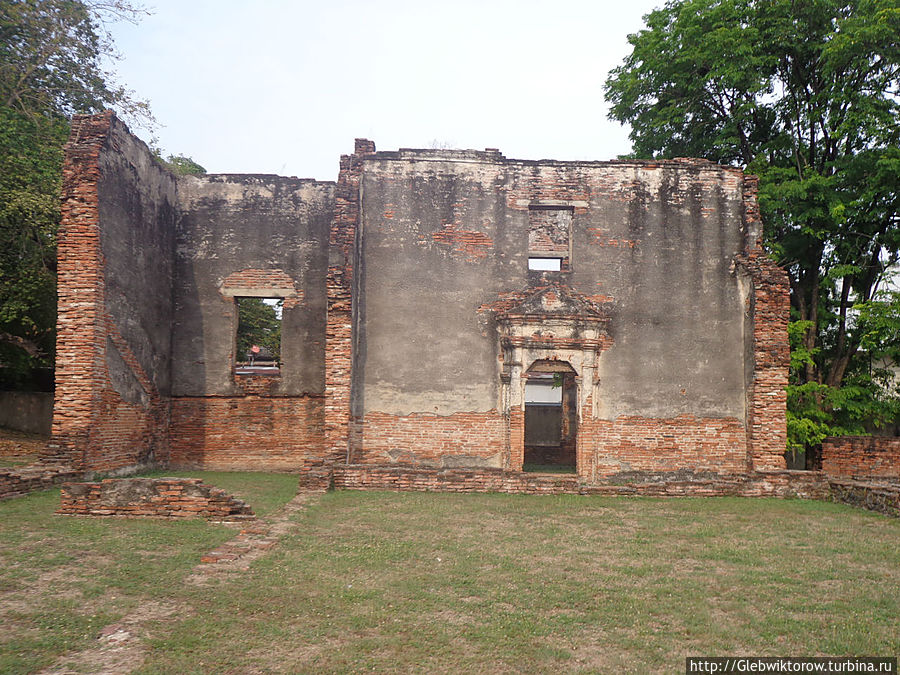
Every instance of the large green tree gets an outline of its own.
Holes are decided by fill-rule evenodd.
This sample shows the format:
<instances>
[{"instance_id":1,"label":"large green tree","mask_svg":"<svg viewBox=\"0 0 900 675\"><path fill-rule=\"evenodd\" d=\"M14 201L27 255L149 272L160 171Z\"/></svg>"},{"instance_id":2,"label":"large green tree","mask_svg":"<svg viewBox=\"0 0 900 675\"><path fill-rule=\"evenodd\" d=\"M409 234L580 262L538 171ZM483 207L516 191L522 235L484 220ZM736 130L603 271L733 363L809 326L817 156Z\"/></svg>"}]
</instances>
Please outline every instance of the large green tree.
<instances>
[{"instance_id":1,"label":"large green tree","mask_svg":"<svg viewBox=\"0 0 900 675\"><path fill-rule=\"evenodd\" d=\"M897 385L878 367L900 322L900 304L885 286L900 257L900 39L900 0L674 0L645 17L646 29L628 37L633 51L605 82L611 118L630 125L634 157L694 156L739 166L760 175L760 200L770 252L790 273L792 316L792 370L789 394L789 434L791 447L811 446L830 433L853 433L897 418Z\"/></svg>"},{"instance_id":2,"label":"large green tree","mask_svg":"<svg viewBox=\"0 0 900 675\"><path fill-rule=\"evenodd\" d=\"M116 54L105 27L107 21L118 19L134 20L144 11L121 0L0 0L0 384L25 385L34 366L51 366L54 346L56 233L59 217L62 153L72 114L96 112L112 107L134 121L150 121L147 104L133 99L125 89L113 85L113 78L104 68Z\"/></svg>"}]
</instances>

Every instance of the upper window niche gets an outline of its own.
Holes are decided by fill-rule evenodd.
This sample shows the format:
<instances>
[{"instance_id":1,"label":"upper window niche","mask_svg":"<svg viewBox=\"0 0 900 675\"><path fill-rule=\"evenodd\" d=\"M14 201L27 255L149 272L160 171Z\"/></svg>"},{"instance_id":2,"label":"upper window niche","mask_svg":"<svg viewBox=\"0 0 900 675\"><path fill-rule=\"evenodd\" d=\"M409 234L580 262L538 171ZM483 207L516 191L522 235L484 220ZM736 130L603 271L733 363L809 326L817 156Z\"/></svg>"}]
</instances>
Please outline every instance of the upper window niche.
<instances>
[{"instance_id":1,"label":"upper window niche","mask_svg":"<svg viewBox=\"0 0 900 675\"><path fill-rule=\"evenodd\" d=\"M571 229L574 209L569 206L557 206L531 205L529 209L528 268L533 271L569 271L571 252Z\"/></svg>"},{"instance_id":2,"label":"upper window niche","mask_svg":"<svg viewBox=\"0 0 900 675\"><path fill-rule=\"evenodd\" d=\"M281 356L281 332L284 298L246 297L235 297L238 318L236 335L235 372L246 374L280 374Z\"/></svg>"},{"instance_id":3,"label":"upper window niche","mask_svg":"<svg viewBox=\"0 0 900 675\"><path fill-rule=\"evenodd\" d=\"M550 258L529 256L528 265L528 269L532 271L562 271L562 259L558 257L554 257Z\"/></svg>"}]
</instances>

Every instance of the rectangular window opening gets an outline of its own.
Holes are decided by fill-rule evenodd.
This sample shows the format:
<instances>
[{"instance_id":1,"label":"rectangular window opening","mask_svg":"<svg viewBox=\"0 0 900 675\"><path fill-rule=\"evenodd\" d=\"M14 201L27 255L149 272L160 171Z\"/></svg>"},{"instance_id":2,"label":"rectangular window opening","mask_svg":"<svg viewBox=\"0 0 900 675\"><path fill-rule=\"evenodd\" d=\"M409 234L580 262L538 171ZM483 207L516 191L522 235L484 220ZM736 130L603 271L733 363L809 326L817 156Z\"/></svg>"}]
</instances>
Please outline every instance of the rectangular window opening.
<instances>
[{"instance_id":1,"label":"rectangular window opening","mask_svg":"<svg viewBox=\"0 0 900 675\"><path fill-rule=\"evenodd\" d=\"M569 207L532 205L529 208L529 229L528 238L529 270L547 272L570 272L571 240L571 233L573 218L573 209Z\"/></svg>"},{"instance_id":2,"label":"rectangular window opening","mask_svg":"<svg viewBox=\"0 0 900 675\"><path fill-rule=\"evenodd\" d=\"M235 374L274 375L280 374L281 358L281 335L283 304L283 298L245 297L235 297L238 321L237 322L235 360Z\"/></svg>"},{"instance_id":3,"label":"rectangular window opening","mask_svg":"<svg viewBox=\"0 0 900 675\"><path fill-rule=\"evenodd\" d=\"M529 257L528 262L528 269L535 271L562 271L562 258Z\"/></svg>"}]
</instances>

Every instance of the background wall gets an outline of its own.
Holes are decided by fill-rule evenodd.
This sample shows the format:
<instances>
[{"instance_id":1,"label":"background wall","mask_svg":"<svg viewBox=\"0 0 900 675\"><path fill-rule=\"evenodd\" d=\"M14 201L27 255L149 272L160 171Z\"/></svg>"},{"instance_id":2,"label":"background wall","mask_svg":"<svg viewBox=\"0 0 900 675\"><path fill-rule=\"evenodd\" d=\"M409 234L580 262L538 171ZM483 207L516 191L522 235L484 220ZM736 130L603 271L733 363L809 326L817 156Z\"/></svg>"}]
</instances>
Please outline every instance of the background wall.
<instances>
[{"instance_id":1,"label":"background wall","mask_svg":"<svg viewBox=\"0 0 900 675\"><path fill-rule=\"evenodd\" d=\"M0 427L4 427L25 432L46 435L50 435L52 422L54 393L46 392L0 391Z\"/></svg>"},{"instance_id":2,"label":"background wall","mask_svg":"<svg viewBox=\"0 0 900 675\"><path fill-rule=\"evenodd\" d=\"M229 468L291 470L317 461L322 433L322 396L324 391L326 274L329 230L332 218L334 184L273 176L211 175L183 177L179 184L179 216L175 237L175 271L172 361L173 398L172 459L174 464ZM277 376L238 377L234 374L236 317L235 296L283 297L281 354L283 363Z\"/></svg>"},{"instance_id":3,"label":"background wall","mask_svg":"<svg viewBox=\"0 0 900 675\"><path fill-rule=\"evenodd\" d=\"M499 349L490 316L478 309L532 283L561 282L598 302L612 303L609 331L614 345L600 357L600 378L595 399L597 417L613 422L635 417L668 420L690 414L701 427L711 418L730 428L726 443L729 471L746 467L746 444L741 430L746 417L745 359L748 339L744 312L747 292L731 269L736 256L744 250L742 173L703 162L530 162L507 160L495 151L405 151L378 153L365 159L362 183L357 341L352 408L362 430L357 442L359 460L388 460L384 439L392 431L384 416L398 419L414 413L437 417L462 413L492 415L499 411ZM536 274L528 271L529 205L563 204L573 209L570 272ZM693 440L652 443L672 460ZM440 455L423 440L417 447L398 449ZM476 455L479 449L462 441L452 451ZM668 424L665 434L678 436L682 425ZM618 430L627 437L633 423ZM487 435L476 446L495 441ZM377 429L364 422L377 419Z\"/></svg>"}]
</instances>

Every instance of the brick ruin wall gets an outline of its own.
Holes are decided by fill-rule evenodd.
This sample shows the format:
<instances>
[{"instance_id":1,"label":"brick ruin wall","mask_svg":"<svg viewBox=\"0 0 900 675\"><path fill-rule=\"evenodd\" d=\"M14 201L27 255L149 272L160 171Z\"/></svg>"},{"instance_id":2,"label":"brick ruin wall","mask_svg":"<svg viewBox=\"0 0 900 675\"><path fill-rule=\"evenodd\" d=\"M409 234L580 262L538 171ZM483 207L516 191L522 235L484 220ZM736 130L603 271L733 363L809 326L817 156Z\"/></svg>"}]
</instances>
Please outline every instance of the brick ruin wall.
<instances>
[{"instance_id":1,"label":"brick ruin wall","mask_svg":"<svg viewBox=\"0 0 900 675\"><path fill-rule=\"evenodd\" d=\"M876 481L888 480L900 484L900 437L871 437L835 437L825 439L822 444L822 471L830 476L850 478L869 479Z\"/></svg>"},{"instance_id":2,"label":"brick ruin wall","mask_svg":"<svg viewBox=\"0 0 900 675\"><path fill-rule=\"evenodd\" d=\"M594 448L594 477L602 477L630 471L675 471L688 468L698 471L711 471L726 474L738 474L747 472L746 444L747 436L743 423L736 419L698 418L690 414L672 418L620 417L613 420L590 419L582 425Z\"/></svg>"},{"instance_id":3,"label":"brick ruin wall","mask_svg":"<svg viewBox=\"0 0 900 675\"><path fill-rule=\"evenodd\" d=\"M51 459L73 459L89 470L110 471L151 461L194 467L316 471L342 461L428 466L502 466L523 439L522 411L498 412L497 344L492 324L474 310L504 293L535 283L525 261L530 253L566 257L558 282L576 286L598 300L619 303L618 350L627 313L640 306L650 327L655 313L671 312L669 301L646 308L640 294L629 297L627 271L656 270L650 284L672 284L659 274L668 263L705 254L708 243L687 225L702 217L715 236L739 237L733 216L758 220L752 186L736 172L692 163L629 164L521 163L492 152L475 154L475 188L440 167L411 176L378 172L385 158L407 164L401 153L376 153L371 141L358 140L354 154L342 158L338 184L263 176L184 177L171 185L119 122L107 115L76 120L66 162L65 222L60 241L60 372ZM705 391L709 367L691 381L640 376L647 390L630 393L631 402L584 415L579 463L592 463L591 475L693 468L731 473L756 468L779 468L784 435L784 399L779 397L785 354L782 320L787 308L784 274L760 258L757 241L729 241L725 245L747 254L737 264L752 282L746 315L755 328L750 340L754 363L746 427L734 391L743 396L745 383L726 373L734 401L716 410L717 393ZM298 336L277 378L242 378L234 375L235 296L285 297L284 334ZM676 360L669 371L687 373L696 356L671 351L676 343L691 351L741 350L749 338L736 321L716 321L699 332L705 343L693 346L689 328L658 336L672 342L648 345L650 359ZM114 260L158 272L155 286L171 285L172 306L140 309ZM397 382L445 381L433 390L398 394L405 401L418 397L422 406L378 404L397 394L379 378L392 358ZM684 243L687 249L648 268L650 230L659 219L672 225L660 236ZM387 241L417 219L424 224L407 242L424 257L408 266ZM137 236L99 230L103 207L116 224L136 205L143 215ZM742 206L694 196L715 193L721 180L744 197ZM385 344L402 343L385 323L412 331L410 351L378 354ZM634 414L653 387L663 385L668 407ZM710 259L689 285L724 272L733 260ZM159 229L173 230L172 262L161 261ZM735 301L703 290L710 316ZM387 183L360 202L366 172ZM618 387L641 372L605 372L604 381ZM669 201L658 204L639 176L649 176ZM171 337L155 335L150 324L170 315ZM544 205L566 203L566 213L529 209L535 199ZM592 277L590 270L620 270L614 281ZM145 231L151 254L135 261ZM384 254L403 264L383 274ZM446 316L435 323L423 301ZM677 319L683 328L698 322L693 315ZM428 401L457 397L448 408ZM233 242L212 251L203 242ZM129 185L123 174L150 186ZM499 172L507 183L494 193ZM158 356L169 349L168 368ZM394 301L395 314L380 305ZM459 357L476 368L458 367Z\"/></svg>"},{"instance_id":4,"label":"brick ruin wall","mask_svg":"<svg viewBox=\"0 0 900 675\"><path fill-rule=\"evenodd\" d=\"M359 433L350 462L374 464L399 464L410 466L476 467L483 466L501 467L505 451L506 419L495 410L485 412L463 412L446 415L422 414L396 415L370 411L359 424L364 424L365 433Z\"/></svg>"},{"instance_id":5,"label":"brick ruin wall","mask_svg":"<svg viewBox=\"0 0 900 675\"><path fill-rule=\"evenodd\" d=\"M179 215L176 228L174 310L178 318L173 331L173 383L170 432L171 466L199 468L307 472L322 467L324 437L326 276L329 232L332 222L334 184L304 179L249 175L209 175L180 179L178 195ZM245 358L236 352L237 311L235 299L241 297L281 298L281 362L277 371L266 373L240 372L235 365Z\"/></svg>"},{"instance_id":6,"label":"brick ruin wall","mask_svg":"<svg viewBox=\"0 0 900 675\"><path fill-rule=\"evenodd\" d=\"M608 480L593 484L580 484L574 475L535 474L489 469L474 470L418 468L395 466L343 465L334 467L333 481L335 489L362 490L460 492L503 492L525 494L572 494L664 496L711 496L794 497L829 500L831 494L828 480L819 472L785 470L727 475L716 472L667 471L624 474L617 480Z\"/></svg>"},{"instance_id":7,"label":"brick ruin wall","mask_svg":"<svg viewBox=\"0 0 900 675\"><path fill-rule=\"evenodd\" d=\"M821 472L784 470L764 471L731 475L714 472L669 471L659 472L633 472L591 484L581 484L575 475L532 474L488 469L472 470L415 468L394 466L344 465L334 467L333 484L336 489L468 493L495 492L536 495L578 494L587 495L663 497L722 497L729 496L815 499L842 503L900 518L900 486L831 478Z\"/></svg>"},{"instance_id":8,"label":"brick ruin wall","mask_svg":"<svg viewBox=\"0 0 900 675\"><path fill-rule=\"evenodd\" d=\"M788 376L790 357L787 331L789 320L789 282L787 273L767 257L762 248L762 225L757 198L758 194L758 179L754 176L744 176L743 181L745 229L753 233L745 251L736 261L737 266L744 269L751 280L752 292L748 300L748 315L752 323L752 357L753 371L748 384L748 404L747 417L749 465L756 470L784 469L786 465L784 454L787 444L786 412Z\"/></svg>"},{"instance_id":9,"label":"brick ruin wall","mask_svg":"<svg viewBox=\"0 0 900 675\"><path fill-rule=\"evenodd\" d=\"M65 482L78 479L82 476L82 472L74 470L70 467L61 465L45 464L37 464L16 469L0 469L0 500L22 496L36 491L48 489Z\"/></svg>"},{"instance_id":10,"label":"brick ruin wall","mask_svg":"<svg viewBox=\"0 0 900 675\"><path fill-rule=\"evenodd\" d=\"M174 178L157 165L146 146L138 140L110 113L94 116L75 116L63 170L62 226L59 233L57 350L53 437L43 461L64 462L84 471L107 472L168 460L168 367L171 282L170 244L174 225Z\"/></svg>"},{"instance_id":11,"label":"brick ruin wall","mask_svg":"<svg viewBox=\"0 0 900 675\"><path fill-rule=\"evenodd\" d=\"M55 513L64 515L123 517L147 517L177 519L190 518L203 518L219 520L245 520L254 518L252 510L241 500L234 497L223 490L204 484L201 479L179 478L129 478L125 479L106 479L100 482L66 484L61 490L60 508Z\"/></svg>"},{"instance_id":12,"label":"brick ruin wall","mask_svg":"<svg viewBox=\"0 0 900 675\"><path fill-rule=\"evenodd\" d=\"M169 465L171 446L176 449L175 463L200 467L288 470L320 465L323 423L325 278L333 183L268 176L231 176L175 177L161 168L146 148L111 114L75 117L64 169L63 224L60 231L58 357L53 436L42 461L66 463L89 472L125 471L148 464ZM275 378L238 377L235 373L236 296L277 297L284 299L282 353L286 362Z\"/></svg>"},{"instance_id":13,"label":"brick ruin wall","mask_svg":"<svg viewBox=\"0 0 900 675\"><path fill-rule=\"evenodd\" d=\"M596 418L585 408L578 432L586 437L578 460L592 465L578 474L590 479L629 470L673 470L692 468L730 473L784 468L788 298L787 275L763 257L755 179L701 162L618 164L519 163L492 152L458 151L450 161L419 151L364 153L363 200L356 213L366 224L358 243L358 291L362 308L353 325L359 350L352 367L350 462L452 467L454 454L473 466L502 464L522 439L521 411L496 412L497 348L490 322L474 322L471 309L535 282L561 283L617 306L610 363L633 364L601 375L611 400ZM526 271L528 255L562 257L562 273L538 275ZM733 373L711 373L709 353L739 362ZM625 331L640 333L643 320L651 339L647 355ZM618 404L623 383L645 382L646 391L627 393L630 403ZM744 284L746 302L723 296L719 289ZM671 389L663 406L646 405L660 396L659 385ZM646 363L659 360L663 374L647 377ZM658 313L674 322L657 337ZM692 296L681 302L667 296L689 288ZM460 420L462 432L455 440L445 432ZM674 256L675 238L687 249ZM675 266L676 279L659 275ZM699 362L708 372L692 377ZM703 268L702 276L680 266ZM731 390L715 390L726 379ZM732 256L723 261L721 252L730 248ZM641 273L656 270L657 279Z\"/></svg>"}]
</instances>

